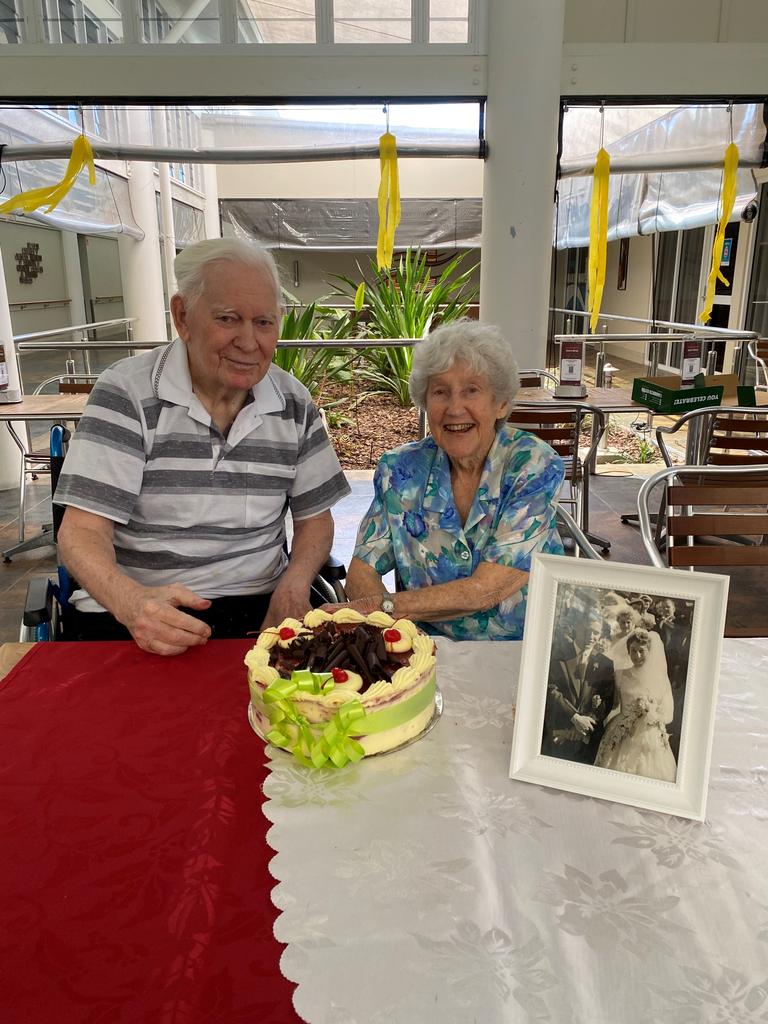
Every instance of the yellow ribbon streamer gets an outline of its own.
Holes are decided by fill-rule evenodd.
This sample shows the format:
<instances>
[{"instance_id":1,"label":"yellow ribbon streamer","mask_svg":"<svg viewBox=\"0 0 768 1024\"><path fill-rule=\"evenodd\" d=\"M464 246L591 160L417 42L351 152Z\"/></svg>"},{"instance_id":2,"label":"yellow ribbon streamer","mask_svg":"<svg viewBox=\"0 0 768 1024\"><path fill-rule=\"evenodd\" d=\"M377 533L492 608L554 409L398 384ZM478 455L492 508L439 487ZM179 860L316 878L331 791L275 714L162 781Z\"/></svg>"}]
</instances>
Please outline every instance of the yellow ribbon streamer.
<instances>
[{"instance_id":1,"label":"yellow ribbon streamer","mask_svg":"<svg viewBox=\"0 0 768 1024\"><path fill-rule=\"evenodd\" d=\"M711 268L708 278L703 309L698 318L704 325L710 321L714 300L716 283L718 279L728 287L729 283L720 270L726 227L730 219L737 193L737 174L739 162L739 149L734 143L730 143L725 152L722 197L722 212L713 244Z\"/></svg>"},{"instance_id":2,"label":"yellow ribbon streamer","mask_svg":"<svg viewBox=\"0 0 768 1024\"><path fill-rule=\"evenodd\" d=\"M590 315L590 332L595 334L602 302L605 279L607 255L608 208L610 157L606 150L602 147L597 153L594 170L590 214L590 233L588 275L588 311Z\"/></svg>"},{"instance_id":3,"label":"yellow ribbon streamer","mask_svg":"<svg viewBox=\"0 0 768 1024\"><path fill-rule=\"evenodd\" d=\"M377 243L377 268L382 269L389 269L392 261L395 231L400 221L401 213L396 144L395 136L387 132L379 138L381 178L378 194L378 207L379 225Z\"/></svg>"},{"instance_id":4,"label":"yellow ribbon streamer","mask_svg":"<svg viewBox=\"0 0 768 1024\"><path fill-rule=\"evenodd\" d=\"M74 142L68 164L63 178L59 183L29 190L21 193L0 205L0 213L9 213L20 209L27 213L31 212L48 203L46 212L50 213L69 192L83 167L88 166L90 185L96 185L96 175L91 145L85 136L81 134Z\"/></svg>"}]
</instances>

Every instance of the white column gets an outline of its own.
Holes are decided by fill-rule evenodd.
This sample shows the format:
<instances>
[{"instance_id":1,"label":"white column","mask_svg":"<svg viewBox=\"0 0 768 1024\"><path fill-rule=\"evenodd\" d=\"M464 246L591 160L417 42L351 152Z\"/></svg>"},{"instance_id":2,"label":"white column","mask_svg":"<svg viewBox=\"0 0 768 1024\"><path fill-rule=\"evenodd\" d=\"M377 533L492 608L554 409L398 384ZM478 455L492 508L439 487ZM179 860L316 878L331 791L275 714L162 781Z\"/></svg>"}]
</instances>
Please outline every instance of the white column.
<instances>
[{"instance_id":1,"label":"white column","mask_svg":"<svg viewBox=\"0 0 768 1024\"><path fill-rule=\"evenodd\" d=\"M217 172L217 165L207 163L202 165L203 189L205 198L204 219L205 237L209 239L217 239L221 237ZM203 147L213 146L213 132L203 132Z\"/></svg>"},{"instance_id":2,"label":"white column","mask_svg":"<svg viewBox=\"0 0 768 1024\"><path fill-rule=\"evenodd\" d=\"M174 262L176 249L175 238L175 229L173 215L171 181L169 163L161 162L158 166L159 173L162 250L168 301L170 304L170 297L176 292L176 283L174 271Z\"/></svg>"},{"instance_id":3,"label":"white column","mask_svg":"<svg viewBox=\"0 0 768 1024\"><path fill-rule=\"evenodd\" d=\"M71 324L81 324L86 322L90 319L86 313L77 233L73 231L62 230L61 235L65 278L70 305Z\"/></svg>"},{"instance_id":4,"label":"white column","mask_svg":"<svg viewBox=\"0 0 768 1024\"><path fill-rule=\"evenodd\" d=\"M2 255L0 251L0 343L3 347L8 376L8 387L0 391L0 402L4 404L21 398L21 384L13 336L6 283L3 268ZM20 451L12 440L4 423L0 423L0 491L18 487L20 470ZM23 424L16 423L16 432L23 431Z\"/></svg>"},{"instance_id":5,"label":"white column","mask_svg":"<svg viewBox=\"0 0 768 1024\"><path fill-rule=\"evenodd\" d=\"M542 366L545 358L550 279L562 44L565 0L490 0L487 125L489 153L484 172L480 319L496 324L511 338L520 367Z\"/></svg>"},{"instance_id":6,"label":"white column","mask_svg":"<svg viewBox=\"0 0 768 1024\"><path fill-rule=\"evenodd\" d=\"M133 325L133 335L136 340L161 343L167 339L164 304L154 171L152 162L136 161L130 164L129 192L134 217L146 236L141 241L124 235L119 236L119 251L125 312L126 317L137 317L138 321ZM139 108L128 107L126 113L128 119L130 143L151 144L147 111Z\"/></svg>"}]
</instances>

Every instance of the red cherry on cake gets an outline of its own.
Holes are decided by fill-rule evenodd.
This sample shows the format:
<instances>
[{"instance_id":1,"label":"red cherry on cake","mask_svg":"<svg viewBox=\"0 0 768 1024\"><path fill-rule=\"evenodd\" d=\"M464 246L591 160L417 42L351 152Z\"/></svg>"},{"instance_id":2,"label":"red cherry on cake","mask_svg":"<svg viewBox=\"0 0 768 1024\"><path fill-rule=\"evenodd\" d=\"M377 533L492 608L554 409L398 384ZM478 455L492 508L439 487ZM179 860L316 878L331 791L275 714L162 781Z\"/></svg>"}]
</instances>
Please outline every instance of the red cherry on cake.
<instances>
[{"instance_id":1,"label":"red cherry on cake","mask_svg":"<svg viewBox=\"0 0 768 1024\"><path fill-rule=\"evenodd\" d=\"M284 641L291 639L297 635L295 630L290 627L282 627L279 631L279 638Z\"/></svg>"},{"instance_id":2,"label":"red cherry on cake","mask_svg":"<svg viewBox=\"0 0 768 1024\"><path fill-rule=\"evenodd\" d=\"M349 677L348 673L344 670L335 666L331 671L332 676L334 683L340 684L348 681Z\"/></svg>"},{"instance_id":3,"label":"red cherry on cake","mask_svg":"<svg viewBox=\"0 0 768 1024\"><path fill-rule=\"evenodd\" d=\"M397 643L403 638L399 630L392 628L394 629L388 629L383 632L383 638L386 643Z\"/></svg>"}]
</instances>

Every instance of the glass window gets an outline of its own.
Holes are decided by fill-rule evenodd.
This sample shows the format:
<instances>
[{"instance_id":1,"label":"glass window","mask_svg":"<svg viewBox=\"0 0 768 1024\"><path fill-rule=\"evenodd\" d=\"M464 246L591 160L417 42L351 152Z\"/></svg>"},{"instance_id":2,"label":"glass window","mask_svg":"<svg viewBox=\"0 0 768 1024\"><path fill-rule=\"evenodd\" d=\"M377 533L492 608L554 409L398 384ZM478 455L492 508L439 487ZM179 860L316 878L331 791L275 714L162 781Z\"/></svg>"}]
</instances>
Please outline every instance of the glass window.
<instances>
[{"instance_id":1,"label":"glass window","mask_svg":"<svg viewBox=\"0 0 768 1024\"><path fill-rule=\"evenodd\" d=\"M432 19L439 18L460 19L467 20L469 16L469 0L430 0L429 14Z\"/></svg>"},{"instance_id":2,"label":"glass window","mask_svg":"<svg viewBox=\"0 0 768 1024\"><path fill-rule=\"evenodd\" d=\"M369 20L405 19L410 21L411 15L411 0L334 0L334 17L338 19Z\"/></svg>"},{"instance_id":3,"label":"glass window","mask_svg":"<svg viewBox=\"0 0 768 1024\"><path fill-rule=\"evenodd\" d=\"M431 20L429 28L429 42L440 44L466 44L468 40L468 22L460 20L442 19L440 20Z\"/></svg>"},{"instance_id":4,"label":"glass window","mask_svg":"<svg viewBox=\"0 0 768 1024\"><path fill-rule=\"evenodd\" d=\"M18 43L20 40L20 21L18 17L15 5L11 0L0 0L0 43Z\"/></svg>"},{"instance_id":5,"label":"glass window","mask_svg":"<svg viewBox=\"0 0 768 1024\"><path fill-rule=\"evenodd\" d=\"M679 272L674 320L678 322L696 323L699 303L699 286L702 268L705 227L682 231ZM676 349L682 349L677 344Z\"/></svg>"},{"instance_id":6,"label":"glass window","mask_svg":"<svg viewBox=\"0 0 768 1024\"><path fill-rule=\"evenodd\" d=\"M77 42L76 33L76 27L75 6L72 0L58 0L58 17L62 43L73 44Z\"/></svg>"},{"instance_id":7,"label":"glass window","mask_svg":"<svg viewBox=\"0 0 768 1024\"><path fill-rule=\"evenodd\" d=\"M762 189L752 266L745 325L746 330L757 332L761 337L768 337L768 184L763 184ZM749 368L754 380L754 362Z\"/></svg>"},{"instance_id":8,"label":"glass window","mask_svg":"<svg viewBox=\"0 0 768 1024\"><path fill-rule=\"evenodd\" d=\"M334 39L335 43L354 44L402 44L411 42L411 22L393 19L372 19L368 20L356 19L344 20L336 19L334 25Z\"/></svg>"},{"instance_id":9,"label":"glass window","mask_svg":"<svg viewBox=\"0 0 768 1024\"><path fill-rule=\"evenodd\" d=\"M84 16L85 25L86 43L96 43L100 42L100 27L99 23L87 15Z\"/></svg>"},{"instance_id":10,"label":"glass window","mask_svg":"<svg viewBox=\"0 0 768 1024\"><path fill-rule=\"evenodd\" d=\"M279 44L316 43L315 4L314 0L293 0L289 3L262 2L262 0L246 0L239 7L241 14L238 21L238 34L240 42L249 42ZM244 18L242 14L243 10L247 11Z\"/></svg>"},{"instance_id":11,"label":"glass window","mask_svg":"<svg viewBox=\"0 0 768 1024\"><path fill-rule=\"evenodd\" d=\"M157 43L163 41L171 26L171 21L164 7L155 0L141 0L141 16L142 36L143 42Z\"/></svg>"},{"instance_id":12,"label":"glass window","mask_svg":"<svg viewBox=\"0 0 768 1024\"><path fill-rule=\"evenodd\" d=\"M430 0L429 14L430 18L429 31L429 43L467 43L469 36L469 0Z\"/></svg>"},{"instance_id":13,"label":"glass window","mask_svg":"<svg viewBox=\"0 0 768 1024\"><path fill-rule=\"evenodd\" d=\"M334 41L338 43L372 44L397 44L410 43L412 37L410 0L389 0L385 3L380 0L334 0Z\"/></svg>"}]
</instances>

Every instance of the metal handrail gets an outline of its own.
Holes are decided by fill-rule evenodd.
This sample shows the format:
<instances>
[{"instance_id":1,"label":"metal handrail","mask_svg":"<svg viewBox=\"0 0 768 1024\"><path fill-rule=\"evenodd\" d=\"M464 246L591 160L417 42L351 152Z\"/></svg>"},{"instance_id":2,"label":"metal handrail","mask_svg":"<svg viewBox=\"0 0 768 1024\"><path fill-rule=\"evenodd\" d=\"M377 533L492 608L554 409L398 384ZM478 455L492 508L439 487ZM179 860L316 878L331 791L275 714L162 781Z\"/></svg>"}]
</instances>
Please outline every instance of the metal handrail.
<instances>
[{"instance_id":1,"label":"metal handrail","mask_svg":"<svg viewBox=\"0 0 768 1024\"><path fill-rule=\"evenodd\" d=\"M52 351L63 350L82 351L117 348L122 349L128 348L133 349L149 349L168 344L167 340L152 343L148 342L136 342L133 338L126 339L69 341L46 340L22 342L18 345L18 349L23 352L34 351Z\"/></svg>"},{"instance_id":2,"label":"metal handrail","mask_svg":"<svg viewBox=\"0 0 768 1024\"><path fill-rule=\"evenodd\" d=\"M760 336L755 332L726 328L720 328L697 324L659 320L615 314L604 313L600 312L599 318L604 320L637 323L653 326L664 327L679 330L695 331L697 334L701 332L735 340L748 338L752 339ZM592 314L587 311L550 307L550 312L585 318L590 318ZM577 337L583 339L588 338L595 343L601 339L599 335L578 335Z\"/></svg>"},{"instance_id":3,"label":"metal handrail","mask_svg":"<svg viewBox=\"0 0 768 1024\"><path fill-rule=\"evenodd\" d=\"M349 339L299 339L279 340L277 344L278 348L348 348L363 349L389 347L412 347L422 339L417 338L397 339L367 339L351 338ZM168 344L168 340L153 342L120 339L116 340L66 342L58 341L22 343L26 351L60 350L107 350L112 348L151 349Z\"/></svg>"},{"instance_id":4,"label":"metal handrail","mask_svg":"<svg viewBox=\"0 0 768 1024\"><path fill-rule=\"evenodd\" d=\"M557 344L574 341L584 343L598 347L598 357L604 353L605 343L624 344L643 342L649 342L646 370L650 376L655 376L658 370L660 352L659 343L680 344L689 341L699 341L709 348L710 353L715 351L711 346L718 341L730 341L737 342L734 370L740 382L744 383L746 368L747 348L744 343L749 340L755 340L755 332L734 331L725 336L712 333L706 328L695 328L691 325L692 334L682 334L678 332L653 333L649 332L626 333L603 333L592 335L572 334L554 334L554 340Z\"/></svg>"},{"instance_id":5,"label":"metal handrail","mask_svg":"<svg viewBox=\"0 0 768 1024\"><path fill-rule=\"evenodd\" d=\"M72 335L76 333L84 333L105 327L129 325L137 321L138 317L129 317L111 320L68 326L49 330L17 335L12 336L19 350L28 350L32 348L29 343L39 339L51 338L62 335Z\"/></svg>"}]
</instances>

